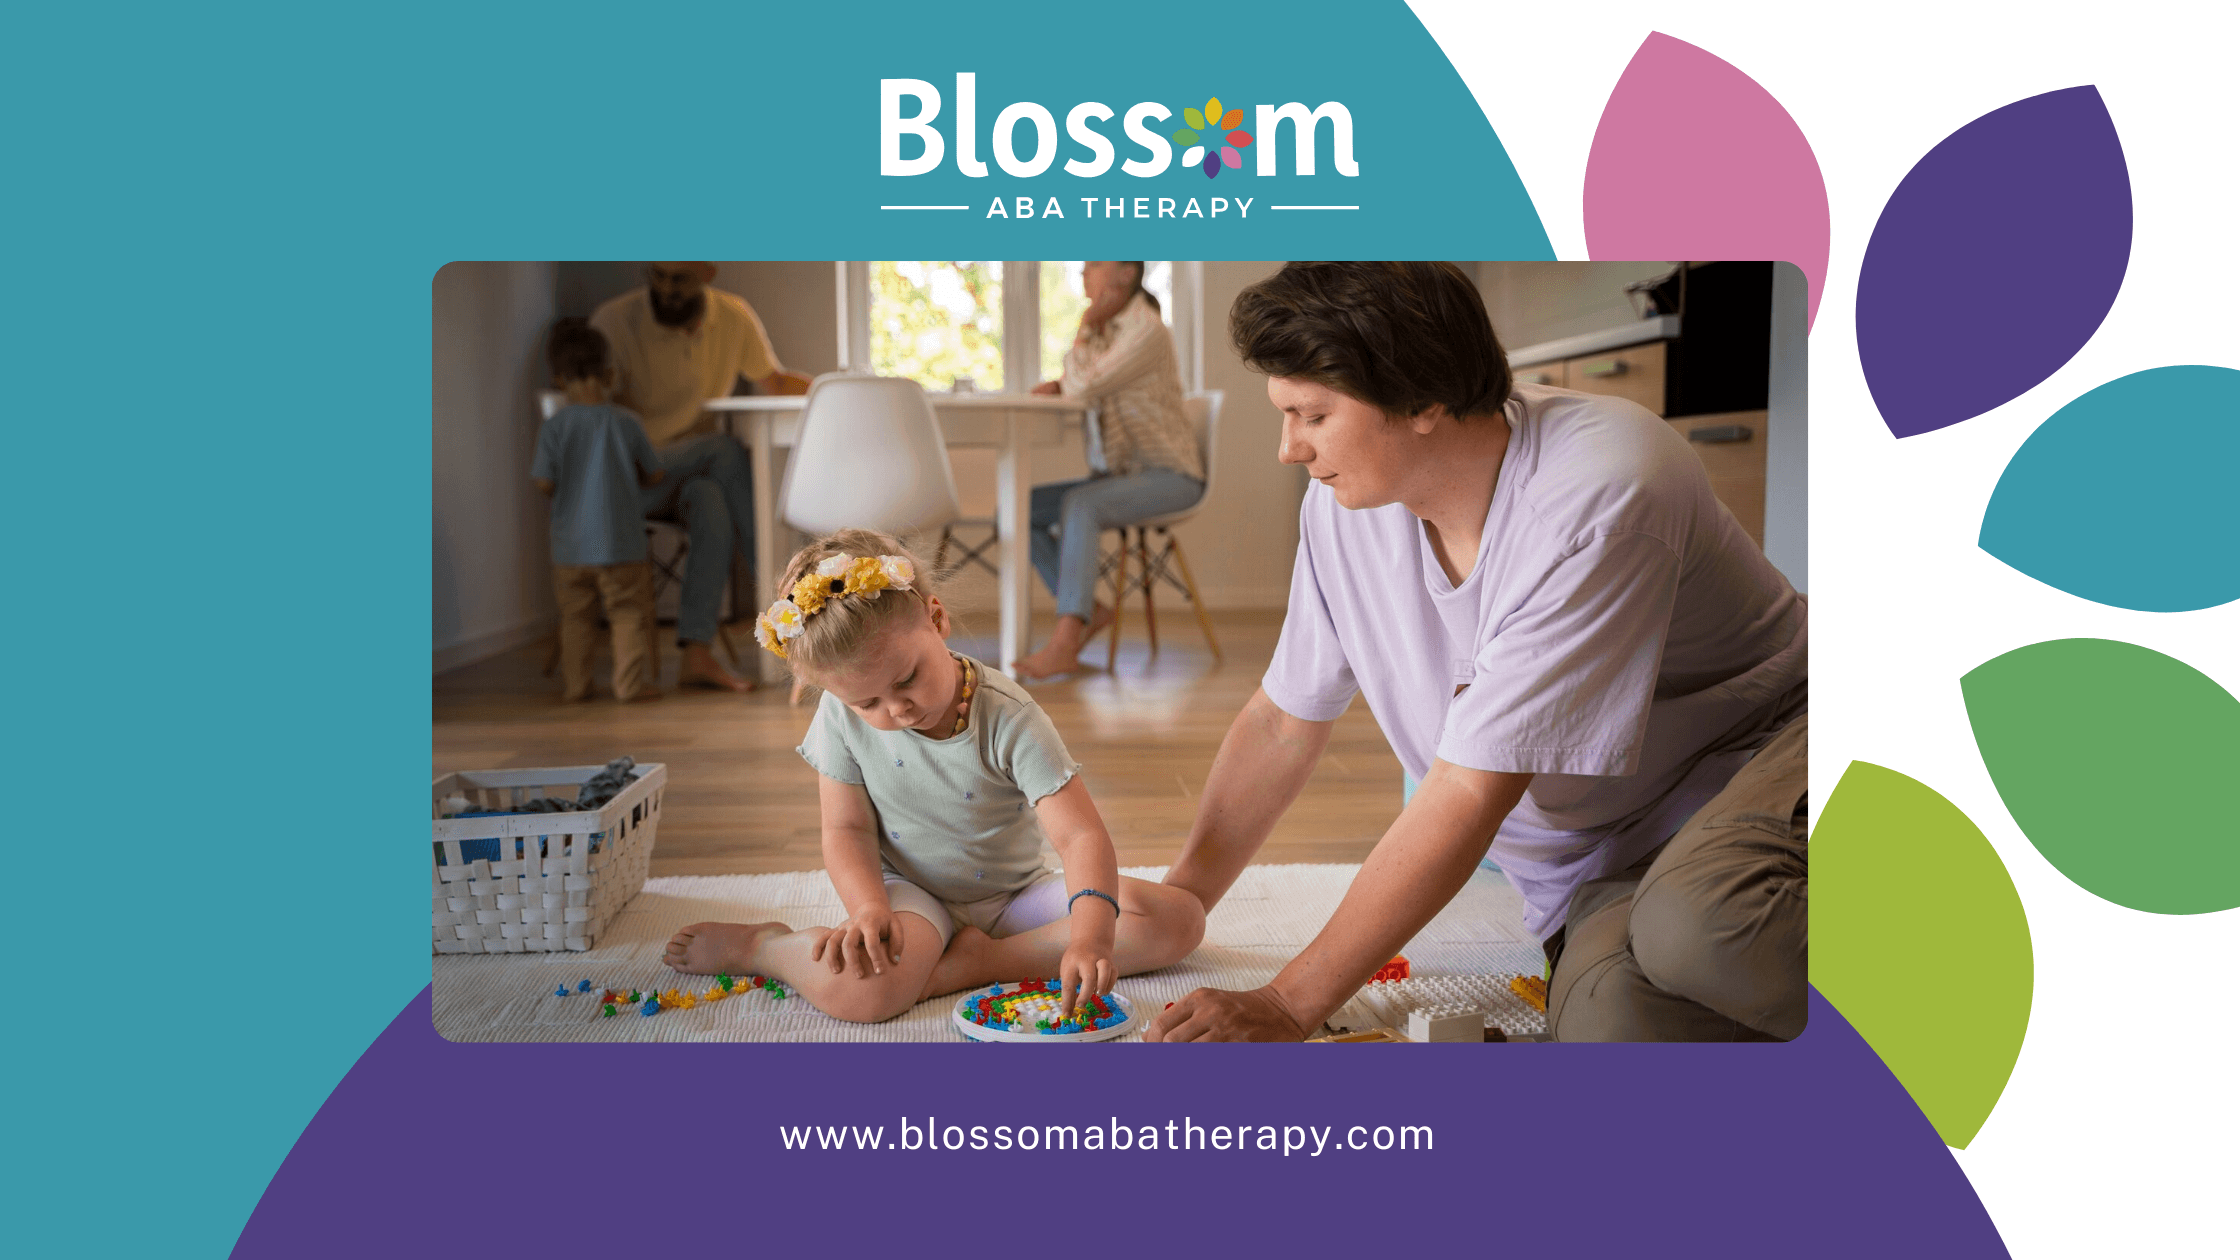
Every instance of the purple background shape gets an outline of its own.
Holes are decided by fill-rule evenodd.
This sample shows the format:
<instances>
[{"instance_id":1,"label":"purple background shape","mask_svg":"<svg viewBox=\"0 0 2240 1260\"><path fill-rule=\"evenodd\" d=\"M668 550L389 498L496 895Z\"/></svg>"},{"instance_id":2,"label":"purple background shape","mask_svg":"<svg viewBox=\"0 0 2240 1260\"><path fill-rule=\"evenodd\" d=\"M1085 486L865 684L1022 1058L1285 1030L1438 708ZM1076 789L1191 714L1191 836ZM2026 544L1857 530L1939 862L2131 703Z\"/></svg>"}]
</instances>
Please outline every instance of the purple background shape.
<instances>
[{"instance_id":1,"label":"purple background shape","mask_svg":"<svg viewBox=\"0 0 2240 1260\"><path fill-rule=\"evenodd\" d=\"M1049 1051L995 1045L452 1045L433 1033L426 990L377 1039L316 1115L266 1190L233 1252L238 1257L530 1254L563 1256L717 1249L1006 1253L1032 1239L1060 1254L1249 1253L1309 1243L1321 1254L1412 1252L1443 1243L1493 1253L2003 1257L2006 1249L1951 1154L1871 1049L1815 991L1809 1031L1792 1045L1077 1048ZM1263 1152L782 1152L779 1124L897 1124L906 1113L919 1124L1100 1121L1345 1125L1429 1123L1438 1131L1435 1151L1281 1156Z\"/></svg>"},{"instance_id":2,"label":"purple background shape","mask_svg":"<svg viewBox=\"0 0 2240 1260\"><path fill-rule=\"evenodd\" d=\"M2127 267L2133 224L2127 166L2114 125L2095 87L2083 86L2031 97L1986 114L1955 131L1916 163L1886 203L1863 257L1856 308L1856 336L1862 368L1877 406L1893 434L1902 439L1956 424L2008 402L2050 376L2090 340L2115 300Z\"/></svg>"}]
</instances>

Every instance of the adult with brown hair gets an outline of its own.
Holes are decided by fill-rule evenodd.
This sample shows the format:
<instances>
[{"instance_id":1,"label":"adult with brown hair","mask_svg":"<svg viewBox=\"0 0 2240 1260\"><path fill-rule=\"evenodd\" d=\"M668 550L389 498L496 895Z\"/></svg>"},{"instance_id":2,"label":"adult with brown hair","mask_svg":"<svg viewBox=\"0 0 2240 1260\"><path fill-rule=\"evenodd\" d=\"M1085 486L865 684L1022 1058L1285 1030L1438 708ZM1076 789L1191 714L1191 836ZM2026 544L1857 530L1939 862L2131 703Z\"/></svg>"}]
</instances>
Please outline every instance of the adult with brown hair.
<instances>
[{"instance_id":1,"label":"adult with brown hair","mask_svg":"<svg viewBox=\"0 0 2240 1260\"><path fill-rule=\"evenodd\" d=\"M1525 927L1541 938L1552 967L1548 1013L1561 1040L1739 1040L1791 1038L1804 1027L1806 607L1712 493L1700 462L1671 427L1632 402L1513 382L1475 283L1450 263L1294 263L1242 293L1231 310L1231 338L1283 416L1279 458L1310 472L1288 612L1272 665L1218 751L1191 836L1166 879L1215 907L1303 786L1353 695L1364 694L1415 788L1321 933L1266 986L1246 993L1199 989L1164 1013L1147 1033L1151 1040L1298 1040L1310 1034L1449 901L1488 854L1523 897Z\"/></svg>"},{"instance_id":2,"label":"adult with brown hair","mask_svg":"<svg viewBox=\"0 0 2240 1260\"><path fill-rule=\"evenodd\" d=\"M640 414L666 476L644 496L647 517L684 524L690 544L678 615L681 683L730 691L753 691L755 683L732 674L711 651L734 546L743 557L754 554L754 523L749 454L734 438L717 431L705 402L734 393L742 379L775 394L806 394L809 378L781 367L758 316L743 299L711 287L717 268L709 262L653 262L645 268L646 285L601 304L589 322L609 340L618 377L614 400Z\"/></svg>"},{"instance_id":3,"label":"adult with brown hair","mask_svg":"<svg viewBox=\"0 0 2240 1260\"><path fill-rule=\"evenodd\" d=\"M1029 541L1036 570L1057 599L1058 622L1049 644L1015 662L1014 672L1024 679L1051 677L1077 670L1079 651L1088 638L1110 622L1114 611L1094 600L1102 530L1188 508L1203 494L1205 470L1196 435L1185 413L1177 359L1156 298L1143 288L1144 262L1091 261L1084 264L1083 283L1090 305L1082 319L1061 380L1039 383L1031 392L1085 399L1097 413L1089 478L1034 487L1031 495Z\"/></svg>"}]
</instances>

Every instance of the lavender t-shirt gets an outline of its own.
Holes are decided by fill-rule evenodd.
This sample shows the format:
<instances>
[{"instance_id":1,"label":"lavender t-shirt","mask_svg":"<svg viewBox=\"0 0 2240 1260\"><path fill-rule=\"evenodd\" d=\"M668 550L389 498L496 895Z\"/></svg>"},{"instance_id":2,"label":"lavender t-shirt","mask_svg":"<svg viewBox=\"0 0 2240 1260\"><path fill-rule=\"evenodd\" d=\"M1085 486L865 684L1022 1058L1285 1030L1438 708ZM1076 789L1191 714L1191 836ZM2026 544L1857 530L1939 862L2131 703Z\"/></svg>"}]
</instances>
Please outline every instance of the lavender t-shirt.
<instances>
[{"instance_id":1,"label":"lavender t-shirt","mask_svg":"<svg viewBox=\"0 0 2240 1260\"><path fill-rule=\"evenodd\" d=\"M1488 853L1524 896L1527 927L1544 938L1560 927L1572 891L1582 882L1623 869L1671 836L1805 703L1807 620L1804 602L1713 494L1701 462L1669 425L1627 400L1521 385L1505 410L1512 431L1474 566L1459 586L1449 582L1418 519L1400 504L1349 512L1319 483L1307 491L1286 621L1262 687L1282 710L1307 720L1334 720L1360 691L1409 775L1422 779L1435 757L1464 768L1535 774L1526 795L1499 830Z\"/></svg>"}]
</instances>

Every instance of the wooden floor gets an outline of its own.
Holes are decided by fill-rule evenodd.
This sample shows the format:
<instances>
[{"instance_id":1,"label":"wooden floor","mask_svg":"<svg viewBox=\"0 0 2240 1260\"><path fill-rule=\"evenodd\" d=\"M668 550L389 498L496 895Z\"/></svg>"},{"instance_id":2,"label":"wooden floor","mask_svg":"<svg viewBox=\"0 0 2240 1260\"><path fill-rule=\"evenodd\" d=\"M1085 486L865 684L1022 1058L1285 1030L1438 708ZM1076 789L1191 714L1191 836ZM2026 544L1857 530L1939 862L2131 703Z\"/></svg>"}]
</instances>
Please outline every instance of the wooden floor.
<instances>
[{"instance_id":1,"label":"wooden floor","mask_svg":"<svg viewBox=\"0 0 2240 1260\"><path fill-rule=\"evenodd\" d=\"M745 697L675 689L657 702L624 706L603 698L577 706L558 702L556 681L540 676L547 646L538 644L439 676L433 686L433 772L604 762L622 754L669 766L670 783L651 871L656 875L781 872L821 868L815 775L794 751L812 715L811 703L790 709L782 684ZM1033 689L1075 755L1126 866L1172 862L1187 836L1206 774L1227 727L1258 685L1280 629L1280 611L1217 613L1214 622L1227 659L1216 665L1185 606L1161 606L1162 651L1152 659L1136 608L1114 673L1095 671ZM1359 699L1337 725L1330 749L1308 786L1257 858L1264 862L1360 862L1400 807L1402 769ZM993 660L993 613L967 608L962 623L989 637L956 639L957 650ZM676 657L665 652L665 686L673 681ZM1100 637L1089 656L1101 664L1105 643ZM741 634L741 651L759 651Z\"/></svg>"}]
</instances>

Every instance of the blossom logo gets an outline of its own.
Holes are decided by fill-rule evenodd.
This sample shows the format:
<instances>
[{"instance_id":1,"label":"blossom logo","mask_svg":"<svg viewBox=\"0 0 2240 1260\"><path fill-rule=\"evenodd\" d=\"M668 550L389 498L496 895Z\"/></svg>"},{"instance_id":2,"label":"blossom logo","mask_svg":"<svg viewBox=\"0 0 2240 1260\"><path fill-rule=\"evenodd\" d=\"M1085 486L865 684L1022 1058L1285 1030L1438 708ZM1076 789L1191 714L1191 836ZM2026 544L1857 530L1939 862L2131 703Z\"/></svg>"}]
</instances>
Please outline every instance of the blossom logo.
<instances>
[{"instance_id":1,"label":"blossom logo","mask_svg":"<svg viewBox=\"0 0 2240 1260\"><path fill-rule=\"evenodd\" d=\"M1203 108L1187 107L1183 112L1187 126L1173 133L1172 138L1177 145L1187 146L1181 160L1182 167L1201 169L1208 179L1216 177L1224 166L1233 170L1242 170L1242 157L1240 150L1253 142L1252 133L1241 129L1243 110L1236 108L1225 109L1217 96L1208 99Z\"/></svg>"}]
</instances>

